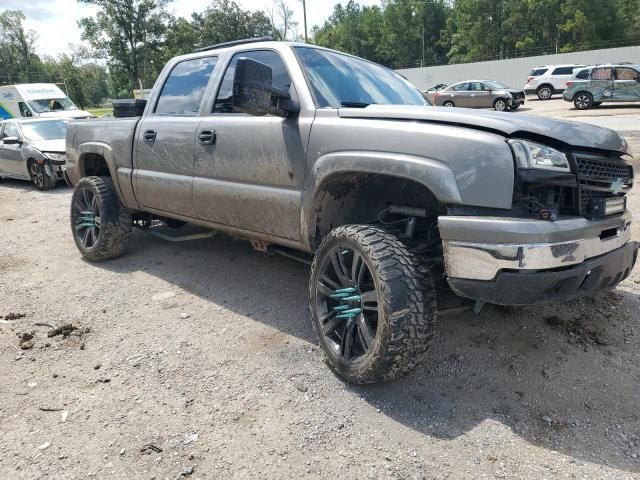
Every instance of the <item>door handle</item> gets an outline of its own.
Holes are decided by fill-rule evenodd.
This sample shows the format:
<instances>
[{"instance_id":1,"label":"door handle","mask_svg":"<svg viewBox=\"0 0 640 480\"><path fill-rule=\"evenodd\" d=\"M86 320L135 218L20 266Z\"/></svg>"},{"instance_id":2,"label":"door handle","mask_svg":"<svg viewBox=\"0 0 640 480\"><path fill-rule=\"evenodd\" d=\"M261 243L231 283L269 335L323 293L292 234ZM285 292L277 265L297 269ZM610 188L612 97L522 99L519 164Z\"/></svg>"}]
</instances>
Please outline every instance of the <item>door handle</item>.
<instances>
[{"instance_id":1,"label":"door handle","mask_svg":"<svg viewBox=\"0 0 640 480\"><path fill-rule=\"evenodd\" d=\"M215 144L216 140L216 132L213 130L204 130L199 133L198 138L200 144L205 145L211 145Z\"/></svg>"},{"instance_id":2,"label":"door handle","mask_svg":"<svg viewBox=\"0 0 640 480\"><path fill-rule=\"evenodd\" d=\"M154 142L156 138L156 134L157 134L156 130L148 130L143 133L143 138L145 142L150 143Z\"/></svg>"}]
</instances>

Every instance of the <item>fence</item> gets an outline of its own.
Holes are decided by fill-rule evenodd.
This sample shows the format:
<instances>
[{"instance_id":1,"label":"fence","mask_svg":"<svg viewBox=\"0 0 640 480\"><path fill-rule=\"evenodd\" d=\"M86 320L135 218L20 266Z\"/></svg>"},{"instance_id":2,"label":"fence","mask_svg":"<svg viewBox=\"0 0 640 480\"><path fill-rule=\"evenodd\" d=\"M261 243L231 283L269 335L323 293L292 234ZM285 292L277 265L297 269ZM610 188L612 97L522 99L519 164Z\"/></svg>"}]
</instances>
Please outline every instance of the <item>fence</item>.
<instances>
[{"instance_id":1,"label":"fence","mask_svg":"<svg viewBox=\"0 0 640 480\"><path fill-rule=\"evenodd\" d=\"M520 88L525 85L527 76L533 67L542 65L575 64L587 65L607 63L630 62L640 65L640 46L625 47L558 54L528 57L463 64L445 65L420 68L400 69L396 71L403 75L419 89L425 90L436 84L441 83L450 85L459 81L474 79L491 79L499 81L515 88Z\"/></svg>"}]
</instances>

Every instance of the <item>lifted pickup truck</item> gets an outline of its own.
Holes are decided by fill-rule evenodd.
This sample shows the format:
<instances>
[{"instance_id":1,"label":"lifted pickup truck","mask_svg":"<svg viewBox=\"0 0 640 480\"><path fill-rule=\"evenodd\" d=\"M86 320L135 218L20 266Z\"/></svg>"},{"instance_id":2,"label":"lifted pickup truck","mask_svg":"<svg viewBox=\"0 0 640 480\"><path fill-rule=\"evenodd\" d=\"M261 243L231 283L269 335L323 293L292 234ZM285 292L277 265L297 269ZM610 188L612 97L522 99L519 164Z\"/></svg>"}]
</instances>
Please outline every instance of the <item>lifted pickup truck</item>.
<instances>
[{"instance_id":1,"label":"lifted pickup truck","mask_svg":"<svg viewBox=\"0 0 640 480\"><path fill-rule=\"evenodd\" d=\"M630 154L625 140L615 132L593 126L511 114L431 107L417 89L391 70L355 57L306 44L252 41L221 45L172 59L160 75L141 117L73 122L67 132L67 172L75 187L71 209L71 227L78 249L88 260L101 261L124 254L133 224L159 219L173 225L187 222L251 239L256 246L294 249L313 256L309 292L312 322L329 365L348 381L362 383L390 379L410 371L424 357L433 335L437 312L434 280L446 281L455 294L481 302L515 305L564 300L614 287L629 275L637 256L638 245L632 241L625 196L633 185L633 170L625 157Z\"/></svg>"}]
</instances>

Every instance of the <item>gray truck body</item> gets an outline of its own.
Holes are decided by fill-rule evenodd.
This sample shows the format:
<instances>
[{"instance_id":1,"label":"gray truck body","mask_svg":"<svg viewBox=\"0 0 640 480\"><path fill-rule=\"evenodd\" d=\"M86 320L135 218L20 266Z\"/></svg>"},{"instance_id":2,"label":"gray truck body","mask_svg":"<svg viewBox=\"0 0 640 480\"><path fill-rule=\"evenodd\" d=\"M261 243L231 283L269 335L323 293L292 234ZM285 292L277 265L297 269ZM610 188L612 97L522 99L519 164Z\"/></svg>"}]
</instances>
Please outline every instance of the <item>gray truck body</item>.
<instances>
[{"instance_id":1,"label":"gray truck body","mask_svg":"<svg viewBox=\"0 0 640 480\"><path fill-rule=\"evenodd\" d=\"M500 272L536 273L582 265L589 260L623 249L626 253L615 265L604 262L620 282L635 262L636 246L630 239L630 215L626 211L594 220L578 213L549 221L514 213L514 193L519 177L508 139L523 138L553 145L573 158L583 154L598 157L595 161L628 167L618 195L630 191L634 174L623 158L627 143L615 132L583 123L572 123L516 114L414 106L371 105L366 108L318 108L292 43L265 42L196 53L171 60L158 78L142 117L71 122L67 138L67 172L72 184L88 174L110 175L122 203L131 211L146 212L312 253L327 230L346 222L368 221L379 206L374 195L359 215L346 215L338 207L348 208L348 190L360 187L365 178L388 178L390 186L410 184L430 199L429 205L422 205L437 221L450 286L460 295L500 303L534 303L530 297L506 297L477 292L476 286L495 284ZM271 115L259 116L211 113L227 65L235 53L267 49L278 53L286 64L300 108L299 113L283 118ZM176 64L186 59L212 57L218 58L197 116L163 116L152 113L166 79ZM204 145L197 140L202 131L215 131L215 145ZM393 202L402 192L392 191L384 201ZM145 141L144 134L154 131L154 142ZM577 189L580 172L571 171ZM575 289L557 298L567 298L579 292ZM346 200L329 205L327 198Z\"/></svg>"}]
</instances>

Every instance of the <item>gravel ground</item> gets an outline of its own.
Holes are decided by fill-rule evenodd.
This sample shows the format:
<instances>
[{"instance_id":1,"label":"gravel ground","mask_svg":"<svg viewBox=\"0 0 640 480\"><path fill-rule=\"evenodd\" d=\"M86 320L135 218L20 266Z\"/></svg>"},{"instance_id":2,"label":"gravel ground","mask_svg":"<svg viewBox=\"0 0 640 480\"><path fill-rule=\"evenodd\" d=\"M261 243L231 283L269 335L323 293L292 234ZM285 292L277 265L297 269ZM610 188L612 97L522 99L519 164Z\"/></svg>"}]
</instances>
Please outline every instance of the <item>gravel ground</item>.
<instances>
[{"instance_id":1,"label":"gravel ground","mask_svg":"<svg viewBox=\"0 0 640 480\"><path fill-rule=\"evenodd\" d=\"M470 313L440 317L439 332L425 365L401 381L363 387L349 386L337 378L324 365L309 320L306 289L308 267L285 258L254 252L247 243L222 236L174 245L135 231L127 257L97 265L82 260L73 243L67 221L71 190L62 186L42 194L23 182L8 181L0 185L0 316L0 441L0 479L124 478L128 479L325 478L417 479L474 478L612 478L640 478L640 269L614 291L567 304L505 310L488 305L479 316ZM630 206L640 213L640 193L631 194ZM71 323L77 330L52 330ZM640 240L637 217L633 238Z\"/></svg>"}]
</instances>

